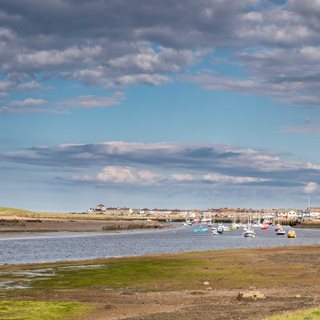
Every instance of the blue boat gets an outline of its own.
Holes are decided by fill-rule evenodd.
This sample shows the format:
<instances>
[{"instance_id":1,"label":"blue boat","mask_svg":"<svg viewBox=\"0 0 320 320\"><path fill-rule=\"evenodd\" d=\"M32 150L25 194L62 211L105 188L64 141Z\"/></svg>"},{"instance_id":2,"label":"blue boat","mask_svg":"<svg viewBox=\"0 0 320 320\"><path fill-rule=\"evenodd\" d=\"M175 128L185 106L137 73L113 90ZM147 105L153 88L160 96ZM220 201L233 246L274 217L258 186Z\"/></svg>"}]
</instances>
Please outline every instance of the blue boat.
<instances>
[{"instance_id":1,"label":"blue boat","mask_svg":"<svg viewBox=\"0 0 320 320\"><path fill-rule=\"evenodd\" d=\"M194 228L194 232L204 232L208 231L208 228L204 227L201 225L200 224L199 228Z\"/></svg>"}]
</instances>

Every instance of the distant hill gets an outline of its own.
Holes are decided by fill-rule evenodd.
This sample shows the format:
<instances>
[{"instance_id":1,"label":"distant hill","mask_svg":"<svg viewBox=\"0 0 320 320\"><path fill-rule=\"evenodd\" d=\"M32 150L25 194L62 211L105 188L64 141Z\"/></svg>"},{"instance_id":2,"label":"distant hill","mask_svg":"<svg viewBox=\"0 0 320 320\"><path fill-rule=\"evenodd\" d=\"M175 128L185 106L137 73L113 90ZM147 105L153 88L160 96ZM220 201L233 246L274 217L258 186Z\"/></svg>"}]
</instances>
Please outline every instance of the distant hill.
<instances>
[{"instance_id":1,"label":"distant hill","mask_svg":"<svg viewBox=\"0 0 320 320\"><path fill-rule=\"evenodd\" d=\"M41 218L59 217L64 218L62 217L67 215L64 213L58 213L40 212L36 212L28 210L23 209L0 207L0 218L3 217L23 217L34 218L38 218L43 217Z\"/></svg>"}]
</instances>

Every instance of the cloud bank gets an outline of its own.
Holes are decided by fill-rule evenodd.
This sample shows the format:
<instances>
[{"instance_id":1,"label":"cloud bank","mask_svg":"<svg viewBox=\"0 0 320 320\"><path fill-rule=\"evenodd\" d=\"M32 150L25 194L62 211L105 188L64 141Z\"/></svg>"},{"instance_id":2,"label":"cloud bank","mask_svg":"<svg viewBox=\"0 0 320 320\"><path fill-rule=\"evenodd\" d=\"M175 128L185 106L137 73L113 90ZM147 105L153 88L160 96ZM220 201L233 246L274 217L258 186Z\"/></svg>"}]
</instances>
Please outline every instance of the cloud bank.
<instances>
[{"instance_id":1,"label":"cloud bank","mask_svg":"<svg viewBox=\"0 0 320 320\"><path fill-rule=\"evenodd\" d=\"M241 187L264 188L268 189L279 188L296 188L306 193L315 191L320 183L320 164L315 163L291 161L282 158L278 155L250 148L244 148L226 145L161 143L134 143L118 141L111 141L97 144L69 144L50 147L43 146L2 154L3 161L42 168L53 168L59 179L59 171L66 181L70 181L99 186L122 185L132 185L144 187L165 187L171 185L193 188L209 188L213 186L231 186L236 189Z\"/></svg>"},{"instance_id":2,"label":"cloud bank","mask_svg":"<svg viewBox=\"0 0 320 320\"><path fill-rule=\"evenodd\" d=\"M106 92L97 96L73 96L74 108L83 108L83 100L86 99L85 107L99 107L119 104L119 100L102 102L96 101L105 99L131 85L142 84L157 86L176 81L190 82L199 85L208 90L229 90L248 94L272 96L282 103L319 106L320 78L318 70L320 66L320 13L318 0L299 1L289 0L284 2L253 0L234 1L206 0L151 1L97 0L88 1L58 0L47 2L36 0L2 0L0 7L0 15L2 23L0 30L0 71L2 75L0 82L0 113L14 112L49 111L70 107L60 101L51 101L30 109L21 107L11 96L18 91L26 95L22 101L35 101L43 99L41 94L47 79L56 78L100 88ZM221 65L226 67L235 66L244 75L223 73ZM228 50L229 54L220 59L219 50ZM204 69L201 65L204 61L209 61ZM60 92L58 87L53 89Z\"/></svg>"}]
</instances>

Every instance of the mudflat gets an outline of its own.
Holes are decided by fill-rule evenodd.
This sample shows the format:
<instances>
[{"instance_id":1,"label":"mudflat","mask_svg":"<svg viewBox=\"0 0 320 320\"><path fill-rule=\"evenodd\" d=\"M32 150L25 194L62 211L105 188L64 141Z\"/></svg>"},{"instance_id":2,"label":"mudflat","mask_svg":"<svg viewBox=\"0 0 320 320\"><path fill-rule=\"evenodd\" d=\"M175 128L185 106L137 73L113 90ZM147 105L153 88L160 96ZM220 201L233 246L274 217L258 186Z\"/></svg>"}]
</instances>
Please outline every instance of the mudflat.
<instances>
[{"instance_id":1,"label":"mudflat","mask_svg":"<svg viewBox=\"0 0 320 320\"><path fill-rule=\"evenodd\" d=\"M15 218L10 217L2 218L0 220L0 233L3 234L17 232L15 233L24 232L96 232L118 230L124 229L155 228L163 225L155 221L146 221L140 220L136 221L132 220L131 221L121 220L113 220L109 219L107 220L99 219L101 220L87 219L66 219L30 218L23 218L19 217Z\"/></svg>"},{"instance_id":2,"label":"mudflat","mask_svg":"<svg viewBox=\"0 0 320 320\"><path fill-rule=\"evenodd\" d=\"M3 300L12 305L26 301L46 303L78 303L81 310L73 319L98 320L108 319L113 320L123 319L138 320L156 320L173 319L177 320L206 319L262 319L288 311L316 307L320 307L320 246L309 246L307 247L295 247L229 250L145 256L84 261L4 266L0 266L0 293ZM68 319L63 314L60 307L60 312L56 319ZM42 319L40 310L36 319ZM0 319L2 314L0 300Z\"/></svg>"}]
</instances>

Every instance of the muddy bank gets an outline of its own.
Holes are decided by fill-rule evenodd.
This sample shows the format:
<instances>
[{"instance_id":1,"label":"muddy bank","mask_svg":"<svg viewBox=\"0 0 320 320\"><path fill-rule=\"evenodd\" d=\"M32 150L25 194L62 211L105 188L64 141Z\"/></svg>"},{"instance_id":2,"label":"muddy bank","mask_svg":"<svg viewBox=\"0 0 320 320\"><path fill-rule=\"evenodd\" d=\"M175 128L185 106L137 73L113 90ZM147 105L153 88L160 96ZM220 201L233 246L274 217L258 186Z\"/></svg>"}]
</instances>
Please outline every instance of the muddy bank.
<instances>
[{"instance_id":1,"label":"muddy bank","mask_svg":"<svg viewBox=\"0 0 320 320\"><path fill-rule=\"evenodd\" d=\"M160 223L157 221L145 221L137 220L139 221L103 220L72 220L44 219L23 219L0 219L0 233L23 232L96 232L121 230L144 229L156 229L173 226L172 224Z\"/></svg>"},{"instance_id":2,"label":"muddy bank","mask_svg":"<svg viewBox=\"0 0 320 320\"><path fill-rule=\"evenodd\" d=\"M320 223L300 223L293 226L296 228L312 229L320 229Z\"/></svg>"}]
</instances>

